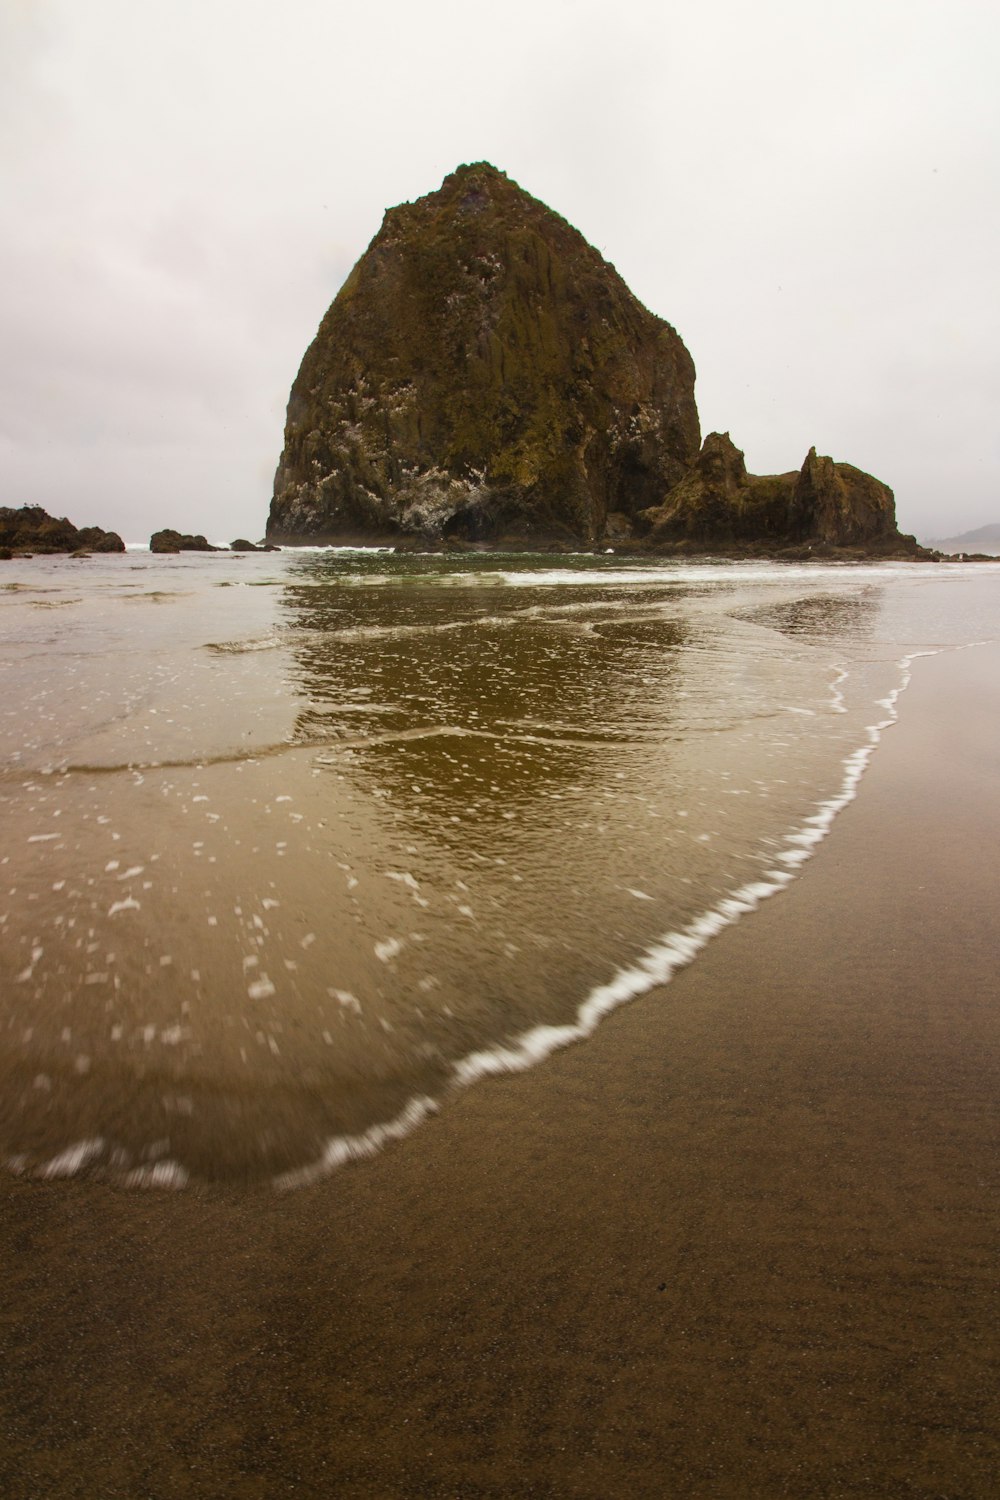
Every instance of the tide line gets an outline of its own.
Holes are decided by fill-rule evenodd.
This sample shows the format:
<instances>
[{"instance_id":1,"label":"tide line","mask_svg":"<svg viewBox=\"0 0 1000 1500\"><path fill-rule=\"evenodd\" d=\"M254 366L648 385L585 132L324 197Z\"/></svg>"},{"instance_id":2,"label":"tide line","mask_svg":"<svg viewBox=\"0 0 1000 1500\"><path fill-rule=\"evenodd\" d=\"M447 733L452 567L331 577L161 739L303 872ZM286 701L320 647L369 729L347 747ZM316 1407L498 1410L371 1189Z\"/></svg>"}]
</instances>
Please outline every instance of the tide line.
<instances>
[{"instance_id":1,"label":"tide line","mask_svg":"<svg viewBox=\"0 0 1000 1500\"><path fill-rule=\"evenodd\" d=\"M762 878L742 885L679 931L671 931L646 948L635 964L619 969L608 982L592 989L578 1008L575 1020L564 1025L536 1025L505 1043L471 1052L453 1064L450 1089L454 1093L488 1077L527 1070L543 1062L556 1051L589 1038L608 1014L656 987L667 984L678 971L690 964L714 937L757 908L766 899L787 887L827 834L838 814L856 797L860 780L885 730L898 720L898 700L910 683L912 663L919 657L940 654L937 649L913 652L896 662L901 674L899 685L877 704L887 715L865 729L865 741L845 759L840 789L784 837L784 845ZM273 1179L274 1187L283 1191L313 1183L346 1162L372 1156L391 1140L401 1139L417 1128L440 1105L426 1097L413 1098L393 1121L371 1127L361 1135L331 1138L316 1162Z\"/></svg>"}]
</instances>

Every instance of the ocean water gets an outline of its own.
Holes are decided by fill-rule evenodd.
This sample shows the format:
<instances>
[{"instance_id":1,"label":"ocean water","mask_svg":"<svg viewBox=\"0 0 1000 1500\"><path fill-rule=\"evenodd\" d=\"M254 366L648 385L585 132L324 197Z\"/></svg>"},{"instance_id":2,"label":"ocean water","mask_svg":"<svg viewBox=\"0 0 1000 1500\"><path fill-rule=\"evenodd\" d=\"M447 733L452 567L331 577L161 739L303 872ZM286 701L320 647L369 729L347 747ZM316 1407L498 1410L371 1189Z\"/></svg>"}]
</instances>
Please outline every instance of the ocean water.
<instances>
[{"instance_id":1,"label":"ocean water","mask_svg":"<svg viewBox=\"0 0 1000 1500\"><path fill-rule=\"evenodd\" d=\"M719 932L790 882L852 797L882 734L891 728L915 658L997 637L1000 565L691 564L603 555L412 556L385 551L301 551L272 554L37 558L0 565L0 1160L11 1171L52 1179L82 1173L141 1188L224 1180L292 1189L404 1134L484 1075L538 1066L557 1047L584 1043L606 1013L624 1003L663 1004L663 985Z\"/></svg>"}]
</instances>

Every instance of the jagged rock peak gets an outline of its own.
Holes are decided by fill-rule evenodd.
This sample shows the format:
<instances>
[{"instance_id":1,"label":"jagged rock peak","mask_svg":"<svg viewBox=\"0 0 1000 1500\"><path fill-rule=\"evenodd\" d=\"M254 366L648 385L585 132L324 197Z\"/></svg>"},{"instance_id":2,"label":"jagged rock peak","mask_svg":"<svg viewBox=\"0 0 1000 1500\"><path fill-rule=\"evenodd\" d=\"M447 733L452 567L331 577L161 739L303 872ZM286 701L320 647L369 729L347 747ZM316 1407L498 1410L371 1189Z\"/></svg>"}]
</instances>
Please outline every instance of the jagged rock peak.
<instances>
[{"instance_id":1,"label":"jagged rock peak","mask_svg":"<svg viewBox=\"0 0 1000 1500\"><path fill-rule=\"evenodd\" d=\"M629 534L637 512L659 504L697 458L699 447L693 363L675 329L640 305L617 273L577 230L488 162L459 166L434 193L388 210L379 231L341 288L305 357L293 387L268 526L271 540L422 538L432 539L593 541Z\"/></svg>"},{"instance_id":2,"label":"jagged rock peak","mask_svg":"<svg viewBox=\"0 0 1000 1500\"><path fill-rule=\"evenodd\" d=\"M710 433L693 467L658 506L645 510L635 519L638 527L654 545L702 551L794 550L807 553L859 551L894 556L915 556L921 551L912 537L900 535L896 527L894 495L887 485L849 464L837 462L811 448L800 470L777 475L758 476L747 473L743 455L727 434Z\"/></svg>"}]
</instances>

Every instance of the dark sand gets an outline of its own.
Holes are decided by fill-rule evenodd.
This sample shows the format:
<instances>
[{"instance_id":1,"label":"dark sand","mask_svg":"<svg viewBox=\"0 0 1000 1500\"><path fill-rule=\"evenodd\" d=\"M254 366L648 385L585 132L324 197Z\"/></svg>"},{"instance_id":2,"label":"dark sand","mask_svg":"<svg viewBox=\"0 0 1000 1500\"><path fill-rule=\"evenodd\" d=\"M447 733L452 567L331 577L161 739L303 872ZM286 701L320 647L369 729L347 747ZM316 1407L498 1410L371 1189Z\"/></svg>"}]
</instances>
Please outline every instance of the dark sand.
<instances>
[{"instance_id":1,"label":"dark sand","mask_svg":"<svg viewBox=\"0 0 1000 1500\"><path fill-rule=\"evenodd\" d=\"M0 1490L6 1497L343 1496L995 1496L1000 1490L996 1197L1000 1032L995 935L1000 869L1000 650L989 646L922 660L853 803L794 886L722 936L671 985L611 1017L595 1038L530 1074L480 1084L406 1142L290 1197L221 1191L142 1195L84 1183L4 1182L0 1204L2 1247Z\"/></svg>"}]
</instances>

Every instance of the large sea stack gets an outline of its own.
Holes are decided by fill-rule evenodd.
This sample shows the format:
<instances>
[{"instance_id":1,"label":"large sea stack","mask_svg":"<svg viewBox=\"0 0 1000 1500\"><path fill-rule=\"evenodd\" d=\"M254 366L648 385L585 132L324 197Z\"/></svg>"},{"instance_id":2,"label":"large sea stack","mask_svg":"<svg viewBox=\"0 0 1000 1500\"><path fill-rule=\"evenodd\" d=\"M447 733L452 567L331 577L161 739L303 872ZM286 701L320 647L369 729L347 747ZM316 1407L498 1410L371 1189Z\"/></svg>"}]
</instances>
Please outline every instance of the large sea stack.
<instances>
[{"instance_id":1,"label":"large sea stack","mask_svg":"<svg viewBox=\"0 0 1000 1500\"><path fill-rule=\"evenodd\" d=\"M896 529L892 491L859 471L810 454L801 472L754 480L728 438L714 433L701 448L691 357L674 328L639 304L615 270L573 227L486 162L457 168L433 194L387 211L381 228L328 310L294 382L267 530L271 542L444 542L577 545L629 541L672 550L804 547L907 550Z\"/></svg>"}]
</instances>

